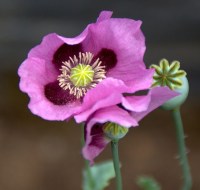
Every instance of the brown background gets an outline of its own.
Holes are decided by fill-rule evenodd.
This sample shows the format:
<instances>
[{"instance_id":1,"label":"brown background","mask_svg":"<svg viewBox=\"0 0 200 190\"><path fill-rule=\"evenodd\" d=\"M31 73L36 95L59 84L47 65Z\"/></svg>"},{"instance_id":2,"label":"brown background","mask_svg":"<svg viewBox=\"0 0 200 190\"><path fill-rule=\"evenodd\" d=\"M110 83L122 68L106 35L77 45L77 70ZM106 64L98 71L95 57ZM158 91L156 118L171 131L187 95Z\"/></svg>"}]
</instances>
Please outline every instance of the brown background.
<instances>
[{"instance_id":1,"label":"brown background","mask_svg":"<svg viewBox=\"0 0 200 190\"><path fill-rule=\"evenodd\" d=\"M200 15L199 11L200 5L200 0L182 1L160 1L156 0L150 1L141 0L137 1L123 0L97 1L81 0L65 1L42 0L38 1L20 0L0 0L0 7L0 132L0 190L50 190L81 189L81 171L84 164L81 154L81 147L80 143L81 129L72 121L68 123L62 122L51 122L43 120L33 114L27 109L28 97L19 91L18 86L19 79L17 75L17 69L26 56L29 50L41 41L42 36L54 32L70 37L79 34L87 24L94 21L101 10L105 9L114 11L114 17L126 17L143 20L142 28L146 38L147 49L145 59L146 64L156 63L164 57L171 61L177 59L181 61L183 69L187 71L191 89L189 98L183 107L182 112L187 139L186 140L194 183L193 190L200 190L199 164L200 158L199 146L200 130L197 121L200 111L199 65L200 55ZM170 113L162 110L156 110L143 120L138 128L131 129L127 136L120 143L120 155L122 166L124 189L137 189L135 182L138 176L146 174L155 177L161 184L164 190L174 190L181 189L181 173L177 158L177 149L174 129ZM111 159L110 146L97 158L96 162ZM110 189L115 189L113 180L111 185Z\"/></svg>"}]
</instances>

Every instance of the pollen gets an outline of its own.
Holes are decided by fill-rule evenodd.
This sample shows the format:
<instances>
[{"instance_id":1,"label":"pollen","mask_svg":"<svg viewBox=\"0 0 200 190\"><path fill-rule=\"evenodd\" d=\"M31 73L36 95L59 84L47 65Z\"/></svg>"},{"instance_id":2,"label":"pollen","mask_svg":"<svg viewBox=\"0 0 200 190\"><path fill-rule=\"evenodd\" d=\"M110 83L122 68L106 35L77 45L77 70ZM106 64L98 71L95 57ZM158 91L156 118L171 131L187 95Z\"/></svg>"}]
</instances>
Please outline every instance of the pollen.
<instances>
[{"instance_id":1,"label":"pollen","mask_svg":"<svg viewBox=\"0 0 200 190\"><path fill-rule=\"evenodd\" d=\"M62 89L67 90L69 90L70 94L72 94L78 99L84 96L89 89L93 88L101 81L106 78L105 74L106 74L105 70L105 66L100 65L102 63L99 59L93 60L94 56L93 54L89 52L83 53L80 52L78 57L74 56L69 58L69 60L64 62L60 69L61 73L58 77L59 85Z\"/></svg>"}]
</instances>

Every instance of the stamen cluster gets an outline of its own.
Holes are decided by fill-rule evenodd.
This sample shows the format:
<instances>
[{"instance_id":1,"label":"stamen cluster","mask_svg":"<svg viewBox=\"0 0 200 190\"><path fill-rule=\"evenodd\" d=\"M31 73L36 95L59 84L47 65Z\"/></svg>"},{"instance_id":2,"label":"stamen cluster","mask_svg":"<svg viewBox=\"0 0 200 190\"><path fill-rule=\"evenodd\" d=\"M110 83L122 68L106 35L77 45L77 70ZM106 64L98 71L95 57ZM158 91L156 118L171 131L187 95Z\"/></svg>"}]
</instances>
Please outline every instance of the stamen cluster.
<instances>
[{"instance_id":1,"label":"stamen cluster","mask_svg":"<svg viewBox=\"0 0 200 190\"><path fill-rule=\"evenodd\" d=\"M74 54L74 58L70 57L68 61L63 62L63 64L60 70L62 72L58 77L59 82L59 86L65 90L69 90L70 94L72 94L78 99L85 95L88 90L95 87L99 82L106 78L105 73L105 66L100 65L102 63L99 59L99 58L93 61L93 54L89 52L83 53L80 52L78 57L77 58Z\"/></svg>"}]
</instances>

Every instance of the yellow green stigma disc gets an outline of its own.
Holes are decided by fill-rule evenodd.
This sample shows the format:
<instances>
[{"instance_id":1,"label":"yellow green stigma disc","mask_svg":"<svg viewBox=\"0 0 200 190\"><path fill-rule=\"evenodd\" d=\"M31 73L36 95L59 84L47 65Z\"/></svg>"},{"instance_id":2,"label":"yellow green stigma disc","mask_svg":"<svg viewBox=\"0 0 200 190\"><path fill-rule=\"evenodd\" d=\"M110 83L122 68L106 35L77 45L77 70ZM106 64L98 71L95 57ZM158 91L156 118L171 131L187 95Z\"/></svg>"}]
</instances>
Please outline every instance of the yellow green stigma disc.
<instances>
[{"instance_id":1,"label":"yellow green stigma disc","mask_svg":"<svg viewBox=\"0 0 200 190\"><path fill-rule=\"evenodd\" d=\"M78 65L71 69L70 75L70 79L74 86L79 87L85 87L90 84L93 80L94 74L94 72L91 66L89 65L82 64L78 64Z\"/></svg>"}]
</instances>

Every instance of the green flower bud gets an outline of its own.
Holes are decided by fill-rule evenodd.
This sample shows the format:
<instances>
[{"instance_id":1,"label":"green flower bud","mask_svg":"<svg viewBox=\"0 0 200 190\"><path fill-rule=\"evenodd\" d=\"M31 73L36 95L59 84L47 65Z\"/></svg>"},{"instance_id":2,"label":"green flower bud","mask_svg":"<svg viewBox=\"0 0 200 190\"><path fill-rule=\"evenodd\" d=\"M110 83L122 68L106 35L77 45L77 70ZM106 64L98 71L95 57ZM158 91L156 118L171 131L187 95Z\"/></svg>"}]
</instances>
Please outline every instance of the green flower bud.
<instances>
[{"instance_id":1,"label":"green flower bud","mask_svg":"<svg viewBox=\"0 0 200 190\"><path fill-rule=\"evenodd\" d=\"M118 140L122 138L127 134L128 130L128 128L122 126L115 123L109 122L103 125L103 131L106 136L107 137L112 140Z\"/></svg>"},{"instance_id":2,"label":"green flower bud","mask_svg":"<svg viewBox=\"0 0 200 190\"><path fill-rule=\"evenodd\" d=\"M189 91L189 86L188 81L186 77L186 72L182 70L179 70L180 66L180 62L178 61L173 61L170 65L167 59L162 59L159 64L159 66L157 65L150 65L152 66L150 67L155 69L155 73L153 77L154 81L152 87L159 86L167 86L172 90L181 94L177 96L168 101L161 106L163 109L167 110L171 110L175 108L180 107L185 101L188 95Z\"/></svg>"}]
</instances>

